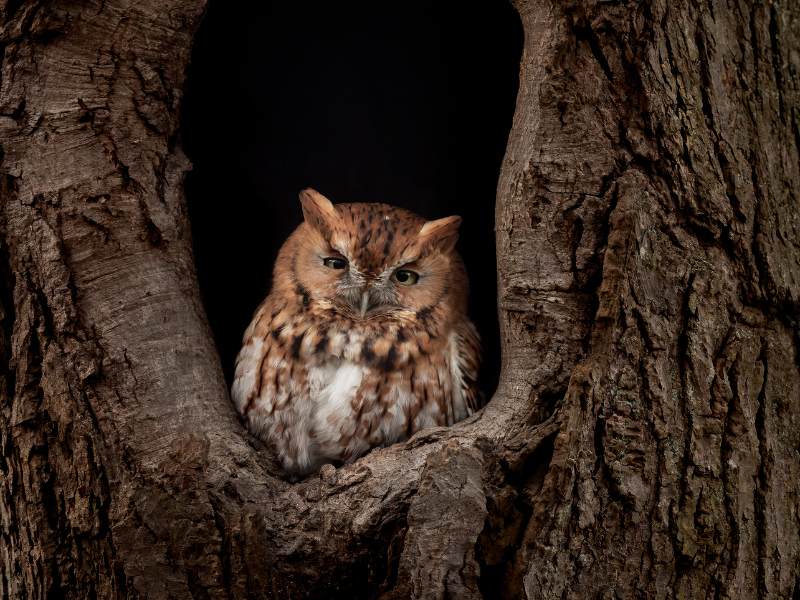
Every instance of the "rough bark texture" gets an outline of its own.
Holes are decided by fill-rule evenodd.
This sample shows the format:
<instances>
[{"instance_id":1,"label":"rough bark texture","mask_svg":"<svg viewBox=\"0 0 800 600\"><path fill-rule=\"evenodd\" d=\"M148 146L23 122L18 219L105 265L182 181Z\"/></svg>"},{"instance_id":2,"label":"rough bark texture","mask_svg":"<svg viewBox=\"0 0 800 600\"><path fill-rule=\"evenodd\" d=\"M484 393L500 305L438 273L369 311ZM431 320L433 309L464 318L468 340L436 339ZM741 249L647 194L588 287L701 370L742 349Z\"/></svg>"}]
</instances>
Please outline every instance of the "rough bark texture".
<instances>
[{"instance_id":1,"label":"rough bark texture","mask_svg":"<svg viewBox=\"0 0 800 600\"><path fill-rule=\"evenodd\" d=\"M2 278L0 289L0 518L3 598L144 598L795 598L799 597L800 375L798 319L800 292L799 169L800 23L797 3L623 3L517 2L526 33L517 113L497 190L497 240L504 361L500 388L486 409L456 427L425 430L410 440L294 485L286 482L267 451L240 426L230 403L196 283L182 181L189 164L179 148L178 114L192 38L206 5L186 0L70 2L1 2L3 57L0 103Z\"/></svg>"},{"instance_id":2,"label":"rough bark texture","mask_svg":"<svg viewBox=\"0 0 800 600\"><path fill-rule=\"evenodd\" d=\"M529 506L532 513L511 563L505 568L507 595L541 598L631 597L666 598L797 598L800 540L798 526L800 390L798 322L800 287L799 156L800 15L797 4L709 2L519 4L527 35L517 115L499 187L497 252L501 258L501 319L509 352L504 373L517 375L519 387L544 399L555 396L561 425L543 488Z\"/></svg>"}]
</instances>

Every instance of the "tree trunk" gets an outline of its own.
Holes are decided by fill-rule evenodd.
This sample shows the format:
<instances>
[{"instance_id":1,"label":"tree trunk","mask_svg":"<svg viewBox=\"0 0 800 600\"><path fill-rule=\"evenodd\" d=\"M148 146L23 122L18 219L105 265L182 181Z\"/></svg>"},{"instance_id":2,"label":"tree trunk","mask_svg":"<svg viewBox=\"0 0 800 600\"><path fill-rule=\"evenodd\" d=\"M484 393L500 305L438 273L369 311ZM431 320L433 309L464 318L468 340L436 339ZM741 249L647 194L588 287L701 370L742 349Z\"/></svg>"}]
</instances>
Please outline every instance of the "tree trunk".
<instances>
[{"instance_id":1,"label":"tree trunk","mask_svg":"<svg viewBox=\"0 0 800 600\"><path fill-rule=\"evenodd\" d=\"M206 4L184 0L107 0L77 4L31 0L2 4L4 54L0 95L2 279L0 290L1 586L4 598L797 598L800 593L800 354L800 206L795 190L800 188L800 11L796 4L517 1L526 34L517 111L498 187L497 236L503 364L500 387L484 410L452 428L434 428L337 470L331 465L299 484L286 483L271 454L240 425L230 402L196 282L182 181L190 165L180 150L178 116L192 39Z\"/></svg>"}]
</instances>

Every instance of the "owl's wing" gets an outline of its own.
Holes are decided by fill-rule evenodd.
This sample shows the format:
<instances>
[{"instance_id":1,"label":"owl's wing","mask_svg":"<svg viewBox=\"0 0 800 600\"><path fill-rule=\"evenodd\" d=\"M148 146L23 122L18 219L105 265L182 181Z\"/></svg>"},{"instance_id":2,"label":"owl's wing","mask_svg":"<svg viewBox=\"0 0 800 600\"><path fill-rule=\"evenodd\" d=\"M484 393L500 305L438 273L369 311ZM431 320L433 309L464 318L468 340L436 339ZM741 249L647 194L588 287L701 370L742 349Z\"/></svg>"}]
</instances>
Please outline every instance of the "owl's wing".
<instances>
[{"instance_id":1,"label":"owl's wing","mask_svg":"<svg viewBox=\"0 0 800 600\"><path fill-rule=\"evenodd\" d=\"M297 359L297 349L285 343L279 334L290 328L284 320L279 326L275 321L279 312L273 311L266 300L258 310L244 337L244 342L236 361L234 381L231 392L232 399L239 413L252 433L275 449L283 464L284 470L291 474L305 466L310 461L308 450L311 445L308 414L311 408L308 378L305 364Z\"/></svg>"},{"instance_id":2,"label":"owl's wing","mask_svg":"<svg viewBox=\"0 0 800 600\"><path fill-rule=\"evenodd\" d=\"M244 344L238 355L235 368L235 375L231 393L233 402L253 434L269 444L276 433L275 429L286 415L281 415L291 402L293 389L305 382L305 373L301 366L295 364L287 348L283 345L269 326L263 327L263 321L256 318L246 334Z\"/></svg>"},{"instance_id":3,"label":"owl's wing","mask_svg":"<svg viewBox=\"0 0 800 600\"><path fill-rule=\"evenodd\" d=\"M456 384L461 388L469 415L477 411L480 407L480 393L478 381L478 375L482 360L482 350L480 342L480 336L476 327L471 321L466 321L458 325L455 331L455 366Z\"/></svg>"}]
</instances>

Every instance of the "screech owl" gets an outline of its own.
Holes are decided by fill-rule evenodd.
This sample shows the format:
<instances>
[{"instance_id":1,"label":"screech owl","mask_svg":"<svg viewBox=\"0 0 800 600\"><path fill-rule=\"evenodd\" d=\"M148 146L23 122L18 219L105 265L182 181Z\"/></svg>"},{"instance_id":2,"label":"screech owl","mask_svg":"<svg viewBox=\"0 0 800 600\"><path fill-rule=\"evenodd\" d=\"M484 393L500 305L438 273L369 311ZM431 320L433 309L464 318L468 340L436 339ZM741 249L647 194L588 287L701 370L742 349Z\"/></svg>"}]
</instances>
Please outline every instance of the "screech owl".
<instances>
[{"instance_id":1,"label":"screech owl","mask_svg":"<svg viewBox=\"0 0 800 600\"><path fill-rule=\"evenodd\" d=\"M426 427L450 425L471 415L478 407L478 372L481 360L480 336L467 314L469 288L465 266L455 249L460 216L428 221L407 210L383 204L334 204L311 188L299 193L305 220L283 244L275 265L272 290L257 310L245 333L236 364L231 398L251 432L276 450L285 471L293 481L312 473L326 463L354 461L369 450L408 439L414 433Z\"/></svg>"}]
</instances>

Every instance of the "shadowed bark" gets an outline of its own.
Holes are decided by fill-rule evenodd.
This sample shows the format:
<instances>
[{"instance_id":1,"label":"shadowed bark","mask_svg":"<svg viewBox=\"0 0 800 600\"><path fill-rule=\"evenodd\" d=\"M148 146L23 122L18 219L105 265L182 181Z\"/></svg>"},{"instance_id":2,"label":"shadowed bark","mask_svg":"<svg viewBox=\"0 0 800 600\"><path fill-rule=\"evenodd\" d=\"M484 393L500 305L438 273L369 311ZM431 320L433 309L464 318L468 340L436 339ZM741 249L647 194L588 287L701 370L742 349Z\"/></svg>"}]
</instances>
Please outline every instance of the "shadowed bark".
<instances>
[{"instance_id":1,"label":"shadowed bark","mask_svg":"<svg viewBox=\"0 0 800 600\"><path fill-rule=\"evenodd\" d=\"M496 224L503 369L499 390L484 410L452 428L434 428L337 470L331 464L300 484L288 484L267 450L240 425L230 402L195 277L182 181L191 164L181 152L178 119L191 43L206 4L186 1L28 2L0 5L0 43L5 44L0 92L1 278L0 293L0 518L3 597L14 598L794 598L798 597L800 450L800 240L799 207L800 9L796 3L516 2L526 33L517 110L498 186Z\"/></svg>"}]
</instances>

